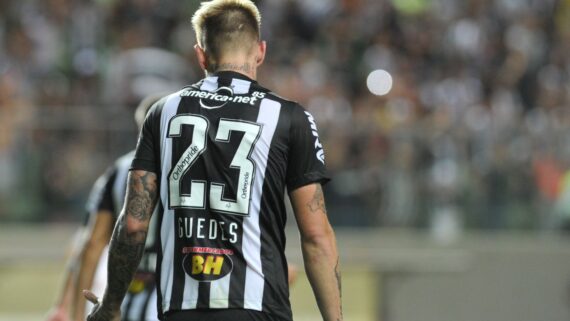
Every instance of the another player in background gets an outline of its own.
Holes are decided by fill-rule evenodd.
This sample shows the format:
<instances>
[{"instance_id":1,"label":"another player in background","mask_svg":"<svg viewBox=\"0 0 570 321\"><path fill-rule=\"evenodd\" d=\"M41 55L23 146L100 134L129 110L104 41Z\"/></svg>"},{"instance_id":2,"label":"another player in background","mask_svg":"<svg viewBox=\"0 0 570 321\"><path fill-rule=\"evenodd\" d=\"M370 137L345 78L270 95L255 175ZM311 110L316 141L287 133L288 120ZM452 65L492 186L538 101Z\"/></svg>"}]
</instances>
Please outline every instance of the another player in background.
<instances>
[{"instance_id":1,"label":"another player in background","mask_svg":"<svg viewBox=\"0 0 570 321\"><path fill-rule=\"evenodd\" d=\"M102 293L106 285L107 249L116 220L124 203L128 171L134 156L133 150L118 159L96 183L88 203L88 209L90 213L95 213L91 216L89 225L91 229L80 258L76 286L74 306L74 321L81 321L85 319L86 301L82 294L81 289L90 289L97 293ZM153 219L150 224L150 231L144 249L144 254L131 283L126 297L121 308L122 315L121 320L126 321L152 321L157 320L155 271L157 251L155 222ZM140 129L149 108L163 95L152 95L145 98L138 106L135 113L135 120ZM93 305L89 302L87 312Z\"/></svg>"},{"instance_id":2,"label":"another player in background","mask_svg":"<svg viewBox=\"0 0 570 321\"><path fill-rule=\"evenodd\" d=\"M85 320L85 311L89 311L94 305L86 300L80 291L85 288L90 288L96 295L102 295L105 287L107 268L108 245L115 222L123 203L126 189L126 177L134 156L134 150L117 159L111 168L97 180L93 187L86 205L87 215L84 223L74 236L70 244L69 258L66 267L65 279L55 306L49 311L46 321L60 321ZM146 259L137 273L122 308L124 312L122 320L138 320L142 321L157 320L156 295L154 280L154 272L156 261L156 249L153 238L147 238L148 249ZM140 103L135 114L135 120L140 129L149 108L164 95L157 94L149 96ZM297 273L297 268L289 265L289 285L295 281Z\"/></svg>"},{"instance_id":3,"label":"another player in background","mask_svg":"<svg viewBox=\"0 0 570 321\"><path fill-rule=\"evenodd\" d=\"M266 45L260 38L260 15L253 2L246 0L214 0L203 3L192 19L198 43L195 48L199 63L207 76L201 81L163 98L149 112L142 129L127 185L126 202L114 230L109 251L108 284L101 302L87 290L85 295L97 305L88 317L88 321L119 320L122 301L143 252L152 218L158 217L160 227L159 250L157 270L159 286L158 296L161 320L173 321L192 320L292 320L287 281L287 265L284 252L285 242L284 228L286 219L283 193L288 190L300 231L305 267L324 321L342 321L339 261L334 233L328 221L321 185L328 180L324 163L324 154L313 117L299 105L279 97L256 82L257 67L264 61ZM158 201L158 212L152 215Z\"/></svg>"},{"instance_id":4,"label":"another player in background","mask_svg":"<svg viewBox=\"0 0 570 321\"><path fill-rule=\"evenodd\" d=\"M85 226L82 226L74 235L70 244L70 248L66 265L63 286L60 292L55 305L49 312L45 320L48 321L70 321L70 313L72 309L73 300L74 300L73 296L76 291L77 265L78 267L77 261L79 257L86 228Z\"/></svg>"},{"instance_id":5,"label":"another player in background","mask_svg":"<svg viewBox=\"0 0 570 321\"><path fill-rule=\"evenodd\" d=\"M95 293L102 294L105 287L107 260L107 249L114 226L125 197L127 174L135 152L131 151L118 159L95 183L87 203L88 216L84 225L79 232L83 240L76 240L75 244L81 244L72 255L66 275L65 287L56 306L48 316L47 321L68 321L71 312L75 321L85 320L86 301L82 294L81 289L89 288ZM156 297L154 272L156 263L156 251L155 238L149 237L146 244L145 253L122 307L122 321L157 321ZM137 108L135 114L135 120L140 130L147 111L162 95L151 95L144 99ZM87 303L87 312L91 309L93 303Z\"/></svg>"}]
</instances>

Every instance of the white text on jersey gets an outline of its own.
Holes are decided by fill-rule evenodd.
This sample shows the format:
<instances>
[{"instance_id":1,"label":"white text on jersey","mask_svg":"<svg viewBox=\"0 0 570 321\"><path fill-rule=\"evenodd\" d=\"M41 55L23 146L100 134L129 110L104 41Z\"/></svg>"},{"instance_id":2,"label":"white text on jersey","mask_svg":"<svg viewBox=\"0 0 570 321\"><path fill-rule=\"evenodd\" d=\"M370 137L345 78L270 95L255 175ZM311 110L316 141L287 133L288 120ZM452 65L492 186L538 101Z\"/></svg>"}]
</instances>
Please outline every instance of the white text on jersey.
<instances>
[{"instance_id":1,"label":"white text on jersey","mask_svg":"<svg viewBox=\"0 0 570 321\"><path fill-rule=\"evenodd\" d=\"M233 96L221 94L217 92L211 92L199 90L192 88L183 91L179 96L186 97L192 97L211 100L223 103L227 102L247 104L254 106L258 99L263 98L264 94L263 93L255 92L250 96L244 95L237 95Z\"/></svg>"},{"instance_id":2,"label":"white text on jersey","mask_svg":"<svg viewBox=\"0 0 570 321\"><path fill-rule=\"evenodd\" d=\"M312 115L309 112L305 111L305 113L307 116L310 123L311 128L313 136L315 137L315 149L317 150L316 155L317 159L323 163L324 165L324 151L322 145L319 140L319 137L316 124L314 119Z\"/></svg>"},{"instance_id":3,"label":"white text on jersey","mask_svg":"<svg viewBox=\"0 0 570 321\"><path fill-rule=\"evenodd\" d=\"M178 217L178 234L179 238L190 238L215 240L219 239L223 241L229 241L235 244L238 240L238 224L234 222L229 223L228 229L225 226L226 222L213 219L186 217Z\"/></svg>"}]
</instances>

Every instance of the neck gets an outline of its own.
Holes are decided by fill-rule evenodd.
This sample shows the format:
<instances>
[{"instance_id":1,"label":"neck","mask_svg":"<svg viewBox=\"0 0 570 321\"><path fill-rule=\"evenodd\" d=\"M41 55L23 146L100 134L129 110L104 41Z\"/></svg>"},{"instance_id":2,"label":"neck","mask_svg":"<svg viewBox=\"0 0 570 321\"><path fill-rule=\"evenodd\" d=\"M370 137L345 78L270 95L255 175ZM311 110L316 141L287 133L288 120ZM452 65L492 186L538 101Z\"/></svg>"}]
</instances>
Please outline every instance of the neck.
<instances>
[{"instance_id":1,"label":"neck","mask_svg":"<svg viewBox=\"0 0 570 321\"><path fill-rule=\"evenodd\" d=\"M233 71L244 75L256 81L256 73L257 69L255 64L249 62L245 62L221 62L212 66L213 72L224 71Z\"/></svg>"}]
</instances>

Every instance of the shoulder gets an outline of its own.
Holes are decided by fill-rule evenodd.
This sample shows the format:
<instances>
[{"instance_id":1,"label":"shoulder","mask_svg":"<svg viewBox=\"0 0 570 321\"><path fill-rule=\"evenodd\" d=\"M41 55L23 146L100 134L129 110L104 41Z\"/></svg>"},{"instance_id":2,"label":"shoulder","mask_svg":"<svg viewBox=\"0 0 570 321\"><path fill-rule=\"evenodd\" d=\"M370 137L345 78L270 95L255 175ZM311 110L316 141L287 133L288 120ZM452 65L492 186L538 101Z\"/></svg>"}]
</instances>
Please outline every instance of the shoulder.
<instances>
[{"instance_id":1,"label":"shoulder","mask_svg":"<svg viewBox=\"0 0 570 321\"><path fill-rule=\"evenodd\" d=\"M309 111L297 101L285 98L269 90L264 91L265 99L274 101L280 104L282 124L288 127L290 132L303 132L310 129L316 128L316 123L314 118Z\"/></svg>"},{"instance_id":2,"label":"shoulder","mask_svg":"<svg viewBox=\"0 0 570 321\"><path fill-rule=\"evenodd\" d=\"M276 102L280 105L281 109L282 115L285 114L287 118L291 120L292 123L295 123L299 121L299 119L305 117L306 109L298 102L284 97L270 90L259 86L254 87L254 95L257 90L264 96L261 98Z\"/></svg>"},{"instance_id":3,"label":"shoulder","mask_svg":"<svg viewBox=\"0 0 570 321\"><path fill-rule=\"evenodd\" d=\"M265 94L265 98L271 100L275 101L281 104L282 107L288 110L294 110L299 108L303 109L303 107L297 102L283 97L274 92L267 90L267 91L263 93Z\"/></svg>"}]
</instances>

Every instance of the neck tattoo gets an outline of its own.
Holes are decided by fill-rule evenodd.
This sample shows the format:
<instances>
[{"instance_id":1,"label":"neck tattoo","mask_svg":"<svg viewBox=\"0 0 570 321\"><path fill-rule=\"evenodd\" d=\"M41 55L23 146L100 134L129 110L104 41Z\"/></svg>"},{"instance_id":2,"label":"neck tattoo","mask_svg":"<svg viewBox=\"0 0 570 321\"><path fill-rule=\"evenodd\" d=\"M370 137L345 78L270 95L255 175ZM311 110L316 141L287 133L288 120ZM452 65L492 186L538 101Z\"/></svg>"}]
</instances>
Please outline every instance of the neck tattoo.
<instances>
[{"instance_id":1,"label":"neck tattoo","mask_svg":"<svg viewBox=\"0 0 570 321\"><path fill-rule=\"evenodd\" d=\"M227 63L221 63L223 64L216 65L214 69L214 71L220 71L227 70L236 71L249 74L253 72L254 69L252 65L248 63L241 64Z\"/></svg>"}]
</instances>

